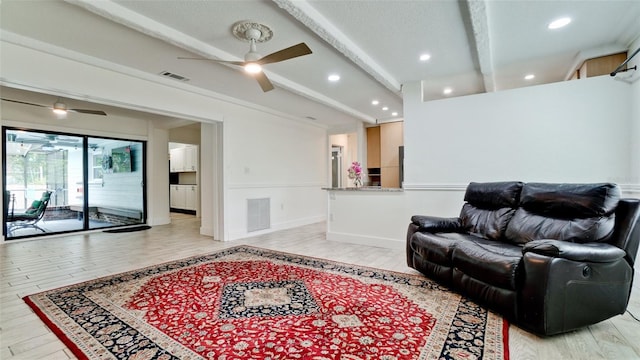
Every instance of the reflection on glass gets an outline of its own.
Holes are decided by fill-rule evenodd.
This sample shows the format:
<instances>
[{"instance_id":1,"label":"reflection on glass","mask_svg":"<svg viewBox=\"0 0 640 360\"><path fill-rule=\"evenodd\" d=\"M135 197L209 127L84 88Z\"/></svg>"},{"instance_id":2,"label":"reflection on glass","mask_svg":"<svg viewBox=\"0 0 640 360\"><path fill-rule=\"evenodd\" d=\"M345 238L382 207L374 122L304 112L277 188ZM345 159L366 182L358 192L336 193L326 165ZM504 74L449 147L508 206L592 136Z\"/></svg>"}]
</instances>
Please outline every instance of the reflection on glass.
<instances>
[{"instance_id":1,"label":"reflection on glass","mask_svg":"<svg viewBox=\"0 0 640 360\"><path fill-rule=\"evenodd\" d=\"M143 194L144 142L138 142L46 132L18 130L5 128L4 133L4 233L6 239L36 236L47 234L145 223Z\"/></svg>"},{"instance_id":2,"label":"reflection on glass","mask_svg":"<svg viewBox=\"0 0 640 360\"><path fill-rule=\"evenodd\" d=\"M113 225L127 225L144 223L143 188L143 142L96 138L89 137L88 142L89 146L89 166L92 170L89 177L88 188L88 204L89 218L97 221L89 223L90 228L100 227L101 222L107 222Z\"/></svg>"},{"instance_id":3,"label":"reflection on glass","mask_svg":"<svg viewBox=\"0 0 640 360\"><path fill-rule=\"evenodd\" d=\"M78 220L77 212L83 210L83 197L78 199L74 196L77 189L77 179L82 184L83 163L82 159L83 137L49 133L15 130L5 130L5 164L6 168L5 179L5 222L7 238L77 230L83 229L83 223Z\"/></svg>"}]
</instances>

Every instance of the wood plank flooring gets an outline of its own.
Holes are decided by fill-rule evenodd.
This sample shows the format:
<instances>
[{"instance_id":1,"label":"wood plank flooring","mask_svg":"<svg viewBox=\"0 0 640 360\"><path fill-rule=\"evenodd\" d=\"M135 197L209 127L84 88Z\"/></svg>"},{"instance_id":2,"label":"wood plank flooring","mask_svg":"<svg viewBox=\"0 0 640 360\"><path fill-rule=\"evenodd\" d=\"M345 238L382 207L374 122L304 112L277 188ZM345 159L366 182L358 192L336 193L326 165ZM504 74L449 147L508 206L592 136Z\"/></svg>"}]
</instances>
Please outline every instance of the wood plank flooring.
<instances>
[{"instance_id":1,"label":"wood plank flooring","mask_svg":"<svg viewBox=\"0 0 640 360\"><path fill-rule=\"evenodd\" d=\"M221 242L199 235L199 220L192 215L172 214L172 224L154 227L148 231L113 234L99 232L35 240L6 243L0 246L0 360L73 359L73 355L39 319L22 300L22 296L99 277L243 244L355 264L409 273L417 273L405 265L405 251L330 242L325 239L325 223L320 223L230 242ZM578 331L548 338L540 338L514 326L510 326L510 359L640 359L640 322L625 314ZM629 309L636 317L640 316L640 287L637 280L632 293Z\"/></svg>"}]
</instances>

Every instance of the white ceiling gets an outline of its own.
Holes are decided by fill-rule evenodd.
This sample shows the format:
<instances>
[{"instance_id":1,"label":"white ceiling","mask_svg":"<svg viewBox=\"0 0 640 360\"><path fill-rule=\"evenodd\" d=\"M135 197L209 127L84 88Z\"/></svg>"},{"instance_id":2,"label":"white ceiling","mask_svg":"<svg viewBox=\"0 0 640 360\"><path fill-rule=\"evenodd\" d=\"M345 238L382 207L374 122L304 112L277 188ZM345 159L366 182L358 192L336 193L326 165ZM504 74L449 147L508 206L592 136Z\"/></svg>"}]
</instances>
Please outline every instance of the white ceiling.
<instances>
[{"instance_id":1,"label":"white ceiling","mask_svg":"<svg viewBox=\"0 0 640 360\"><path fill-rule=\"evenodd\" d=\"M302 119L309 117L330 127L361 121L373 123L402 117L401 85L422 80L425 100L444 98L443 88L452 87L452 97L566 80L584 60L627 50L640 33L640 1L582 0L578 1L372 0L331 1L321 0L269 0L219 1L117 0L113 1L63 0L32 1L2 0L0 5L2 36L13 34L35 39L115 64L154 74L169 71L189 78L188 85L269 107ZM177 60L178 55L241 61L249 45L235 38L230 30L235 22L249 19L268 25L275 34L270 41L258 44L258 52L265 55L304 41L312 50L313 54L266 66L266 73L277 88L264 94L257 83L238 69L207 61ZM567 27L554 31L546 29L549 22L561 16L570 16L573 20ZM342 78L336 83L327 82L327 75L337 72ZM419 62L418 56L426 52L432 56L428 62ZM524 81L525 74L535 74L535 80ZM375 99L381 103L377 107L370 103Z\"/></svg>"}]
</instances>

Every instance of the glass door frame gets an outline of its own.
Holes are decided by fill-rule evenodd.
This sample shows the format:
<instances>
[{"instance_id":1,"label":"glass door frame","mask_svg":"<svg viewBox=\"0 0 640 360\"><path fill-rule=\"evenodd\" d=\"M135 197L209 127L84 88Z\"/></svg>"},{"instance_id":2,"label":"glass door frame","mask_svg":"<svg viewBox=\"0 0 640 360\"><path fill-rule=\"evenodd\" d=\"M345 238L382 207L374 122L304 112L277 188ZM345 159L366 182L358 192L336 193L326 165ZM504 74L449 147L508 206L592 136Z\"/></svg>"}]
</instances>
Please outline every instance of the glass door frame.
<instances>
[{"instance_id":1,"label":"glass door frame","mask_svg":"<svg viewBox=\"0 0 640 360\"><path fill-rule=\"evenodd\" d=\"M82 138L82 159L83 215L82 229L77 229L40 233L30 235L7 237L7 198L3 204L2 229L5 240L12 241L10 240L38 237L58 234L71 233L92 230L97 230L90 227L89 218L89 172L94 170L89 168L89 161L90 151L88 138L122 141L126 142L139 143L141 147L141 170L142 212L140 222L135 225L143 225L147 223L148 215L147 200L147 141L141 140L111 137L107 136L91 135L19 127L9 126L2 126L2 181L3 199L6 195L7 183L7 131L21 131L48 135L67 136ZM109 226L102 227L99 229L105 229L129 226L116 224Z\"/></svg>"}]
</instances>

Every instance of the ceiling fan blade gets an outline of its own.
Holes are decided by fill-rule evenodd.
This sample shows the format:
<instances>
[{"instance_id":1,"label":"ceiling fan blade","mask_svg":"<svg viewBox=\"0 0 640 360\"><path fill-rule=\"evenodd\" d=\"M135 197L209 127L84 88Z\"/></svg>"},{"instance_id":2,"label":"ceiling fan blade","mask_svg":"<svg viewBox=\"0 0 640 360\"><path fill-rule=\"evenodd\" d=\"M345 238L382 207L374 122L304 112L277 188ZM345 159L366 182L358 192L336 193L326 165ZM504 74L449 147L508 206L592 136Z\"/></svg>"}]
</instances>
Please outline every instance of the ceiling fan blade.
<instances>
[{"instance_id":1,"label":"ceiling fan blade","mask_svg":"<svg viewBox=\"0 0 640 360\"><path fill-rule=\"evenodd\" d=\"M311 54L312 52L310 48L304 43L301 43L285 49L272 53L261 58L258 62L261 65L278 62L301 56Z\"/></svg>"},{"instance_id":2,"label":"ceiling fan blade","mask_svg":"<svg viewBox=\"0 0 640 360\"><path fill-rule=\"evenodd\" d=\"M240 66L244 66L245 64L245 62L241 61L229 61L213 59L201 58L182 57L178 57L178 59L189 60L203 60L216 62L221 63L227 63Z\"/></svg>"},{"instance_id":3,"label":"ceiling fan blade","mask_svg":"<svg viewBox=\"0 0 640 360\"><path fill-rule=\"evenodd\" d=\"M97 115L106 116L107 114L103 111L99 110L83 109L69 109L66 111L80 113L84 114Z\"/></svg>"},{"instance_id":4,"label":"ceiling fan blade","mask_svg":"<svg viewBox=\"0 0 640 360\"><path fill-rule=\"evenodd\" d=\"M10 99L2 98L3 101L6 101L16 103L29 105L34 106L49 108L49 106L38 104L27 102L26 102L15 100Z\"/></svg>"},{"instance_id":5,"label":"ceiling fan blade","mask_svg":"<svg viewBox=\"0 0 640 360\"><path fill-rule=\"evenodd\" d=\"M263 92L267 92L273 90L274 86L263 71L254 75L256 79L260 85L263 91Z\"/></svg>"}]
</instances>

